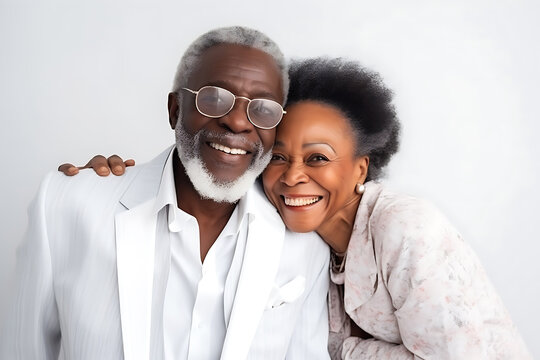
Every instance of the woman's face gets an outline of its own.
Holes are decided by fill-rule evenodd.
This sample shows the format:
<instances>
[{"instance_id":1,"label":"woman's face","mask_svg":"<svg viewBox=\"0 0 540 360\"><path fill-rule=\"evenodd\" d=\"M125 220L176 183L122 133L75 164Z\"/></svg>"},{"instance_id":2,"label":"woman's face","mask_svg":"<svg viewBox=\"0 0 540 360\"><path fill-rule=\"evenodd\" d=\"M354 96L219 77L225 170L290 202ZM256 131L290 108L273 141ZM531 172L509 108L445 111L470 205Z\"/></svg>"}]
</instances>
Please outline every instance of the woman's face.
<instances>
[{"instance_id":1,"label":"woman's face","mask_svg":"<svg viewBox=\"0 0 540 360\"><path fill-rule=\"evenodd\" d=\"M295 104L287 108L287 113L277 130L272 159L263 174L263 182L266 195L277 209L288 228L297 232L305 232L317 230L322 223L330 218L346 205L358 199L355 189L356 184L365 179L367 163L366 158L355 158L354 140L349 122L338 109L332 106L311 101L303 101Z\"/></svg>"}]
</instances>

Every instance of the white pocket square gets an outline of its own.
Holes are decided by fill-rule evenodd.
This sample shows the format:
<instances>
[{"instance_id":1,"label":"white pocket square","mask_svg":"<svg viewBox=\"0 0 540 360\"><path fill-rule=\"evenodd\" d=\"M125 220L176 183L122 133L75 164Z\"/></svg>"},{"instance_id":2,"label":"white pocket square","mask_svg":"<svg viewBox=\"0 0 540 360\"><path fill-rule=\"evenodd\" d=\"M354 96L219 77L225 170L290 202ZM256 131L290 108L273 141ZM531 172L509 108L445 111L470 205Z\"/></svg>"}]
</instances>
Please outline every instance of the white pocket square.
<instances>
[{"instance_id":1,"label":"white pocket square","mask_svg":"<svg viewBox=\"0 0 540 360\"><path fill-rule=\"evenodd\" d=\"M299 275L292 280L280 287L274 286L270 294L269 299L266 306L266 309L276 308L286 303L292 303L302 295L305 289L306 280L304 276Z\"/></svg>"}]
</instances>

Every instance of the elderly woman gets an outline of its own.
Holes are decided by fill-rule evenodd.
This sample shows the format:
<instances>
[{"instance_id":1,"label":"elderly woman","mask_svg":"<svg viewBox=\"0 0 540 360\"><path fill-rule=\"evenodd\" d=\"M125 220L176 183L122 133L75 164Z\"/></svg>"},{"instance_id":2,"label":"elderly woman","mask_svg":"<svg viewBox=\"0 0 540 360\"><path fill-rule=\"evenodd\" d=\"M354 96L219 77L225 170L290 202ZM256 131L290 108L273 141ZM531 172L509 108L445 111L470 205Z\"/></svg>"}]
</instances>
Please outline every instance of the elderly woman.
<instances>
[{"instance_id":1,"label":"elderly woman","mask_svg":"<svg viewBox=\"0 0 540 360\"><path fill-rule=\"evenodd\" d=\"M350 62L319 59L296 64L291 71L291 87L286 118L278 128L271 162L263 174L263 181L266 194L279 211L286 225L294 231L316 231L332 248L331 288L329 296L331 338L329 347L335 359L342 343L341 357L345 359L524 359L529 357L523 343L473 251L442 215L428 203L408 196L392 193L375 181L398 147L399 124L391 100L391 92L384 87L379 76Z\"/></svg>"},{"instance_id":2,"label":"elderly woman","mask_svg":"<svg viewBox=\"0 0 540 360\"><path fill-rule=\"evenodd\" d=\"M286 116L278 127L271 161L263 175L263 183L266 194L290 229L299 232L315 231L332 247L331 286L329 295L330 331L329 350L333 359L529 359L530 355L474 253L448 221L429 203L415 198L391 192L376 181L398 147L399 125L391 100L391 92L383 85L379 76L353 63L341 60L315 59L294 64L291 70L291 84Z\"/></svg>"}]
</instances>

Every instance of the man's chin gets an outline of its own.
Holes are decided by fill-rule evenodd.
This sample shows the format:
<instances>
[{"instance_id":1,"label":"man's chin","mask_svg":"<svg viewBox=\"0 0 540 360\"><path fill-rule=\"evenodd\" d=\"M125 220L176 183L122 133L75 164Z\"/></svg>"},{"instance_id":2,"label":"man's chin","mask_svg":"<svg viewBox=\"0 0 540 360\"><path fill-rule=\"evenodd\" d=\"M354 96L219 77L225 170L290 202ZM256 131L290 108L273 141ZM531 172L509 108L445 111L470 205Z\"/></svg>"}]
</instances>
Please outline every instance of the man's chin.
<instances>
[{"instance_id":1,"label":"man's chin","mask_svg":"<svg viewBox=\"0 0 540 360\"><path fill-rule=\"evenodd\" d=\"M263 152L262 145L245 157L237 157L223 153L219 154L216 149L209 153L207 148L201 147L200 132L193 137L189 136L181 127L177 127L177 153L188 177L196 190L203 199L208 199L222 203L234 203L244 196L270 161L272 151Z\"/></svg>"},{"instance_id":2,"label":"man's chin","mask_svg":"<svg viewBox=\"0 0 540 360\"><path fill-rule=\"evenodd\" d=\"M238 155L210 156L201 151L200 157L201 157L202 164L217 184L227 185L233 183L243 176L252 167L253 157L251 154L247 155Z\"/></svg>"},{"instance_id":3,"label":"man's chin","mask_svg":"<svg viewBox=\"0 0 540 360\"><path fill-rule=\"evenodd\" d=\"M217 168L206 168L212 179L214 184L217 186L224 187L232 186L250 170L245 168L241 170L237 168L231 168L227 167L223 168Z\"/></svg>"},{"instance_id":4,"label":"man's chin","mask_svg":"<svg viewBox=\"0 0 540 360\"><path fill-rule=\"evenodd\" d=\"M205 167L201 160L197 158L186 159L179 156L187 175L192 183L195 189L203 199L208 199L220 203L235 203L243 197L254 183L257 177L262 170L255 168L257 167L250 168L245 171L239 176L232 180L224 179L219 179Z\"/></svg>"}]
</instances>

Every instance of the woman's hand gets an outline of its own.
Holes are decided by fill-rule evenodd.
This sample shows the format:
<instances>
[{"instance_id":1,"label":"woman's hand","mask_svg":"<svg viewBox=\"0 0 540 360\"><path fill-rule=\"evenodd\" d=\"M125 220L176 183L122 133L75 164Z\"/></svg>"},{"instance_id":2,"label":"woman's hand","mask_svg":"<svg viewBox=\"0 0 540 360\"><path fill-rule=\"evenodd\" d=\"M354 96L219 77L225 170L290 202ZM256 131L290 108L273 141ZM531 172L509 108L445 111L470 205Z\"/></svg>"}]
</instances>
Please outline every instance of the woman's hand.
<instances>
[{"instance_id":1,"label":"woman's hand","mask_svg":"<svg viewBox=\"0 0 540 360\"><path fill-rule=\"evenodd\" d=\"M62 172L68 176L72 176L78 174L79 170L84 169L91 168L100 176L108 176L111 172L115 175L119 176L124 174L126 166L127 167L136 165L133 159L124 160L120 157L116 155L111 155L108 159L101 155L95 155L84 167L77 167L71 164L67 163L62 164L58 167L58 171Z\"/></svg>"}]
</instances>

